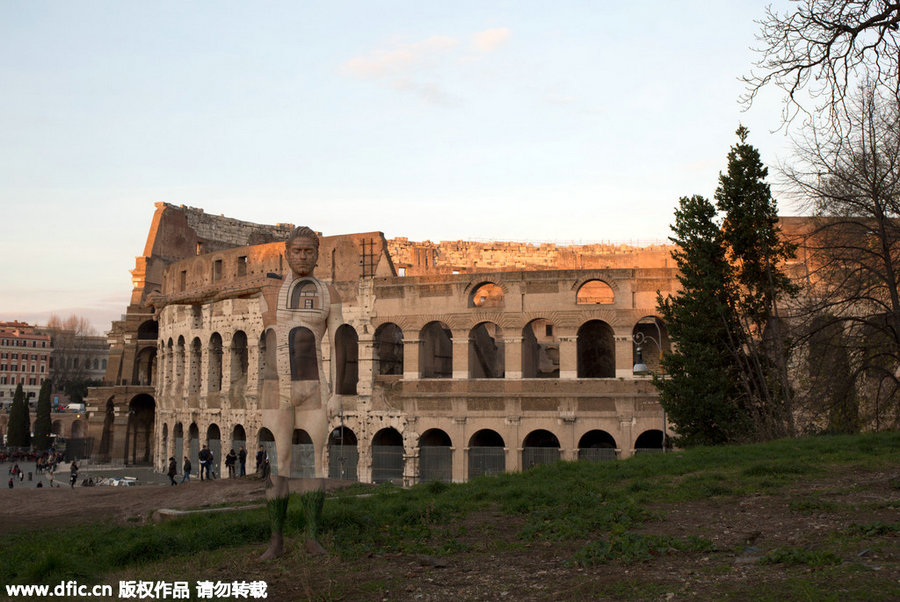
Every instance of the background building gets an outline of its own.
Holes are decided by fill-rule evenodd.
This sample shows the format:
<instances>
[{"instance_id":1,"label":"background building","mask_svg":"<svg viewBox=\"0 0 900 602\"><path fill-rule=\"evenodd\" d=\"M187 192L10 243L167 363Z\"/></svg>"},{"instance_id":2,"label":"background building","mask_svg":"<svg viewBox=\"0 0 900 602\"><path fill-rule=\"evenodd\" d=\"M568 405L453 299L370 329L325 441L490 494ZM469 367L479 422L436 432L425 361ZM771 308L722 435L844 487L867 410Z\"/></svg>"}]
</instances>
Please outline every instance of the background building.
<instances>
[{"instance_id":1,"label":"background building","mask_svg":"<svg viewBox=\"0 0 900 602\"><path fill-rule=\"evenodd\" d=\"M52 348L50 336L25 322L0 322L0 401L5 408L12 402L16 386L21 383L26 396L32 406L36 403L43 380L49 377Z\"/></svg>"}]
</instances>

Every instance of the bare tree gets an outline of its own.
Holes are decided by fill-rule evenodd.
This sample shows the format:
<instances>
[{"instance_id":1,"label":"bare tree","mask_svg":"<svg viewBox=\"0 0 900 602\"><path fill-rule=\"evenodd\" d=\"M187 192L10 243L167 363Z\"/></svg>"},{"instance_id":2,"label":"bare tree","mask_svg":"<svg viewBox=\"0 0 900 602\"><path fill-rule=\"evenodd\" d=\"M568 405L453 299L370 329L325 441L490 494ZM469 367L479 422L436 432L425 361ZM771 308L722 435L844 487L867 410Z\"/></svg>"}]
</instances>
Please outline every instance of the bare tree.
<instances>
[{"instance_id":1,"label":"bare tree","mask_svg":"<svg viewBox=\"0 0 900 602\"><path fill-rule=\"evenodd\" d=\"M788 124L800 113L805 114L812 123L821 117L830 123L834 132L852 124L843 119L851 108L848 104L856 87L863 79L867 80L884 95L900 98L900 3L887 0L793 0L793 10L780 14L769 7L760 23L762 29L757 38L760 45L756 50L760 55L753 71L743 79L748 88L742 100L747 107L751 104L761 88L771 84L779 88L785 93L783 121Z\"/></svg>"},{"instance_id":2,"label":"bare tree","mask_svg":"<svg viewBox=\"0 0 900 602\"><path fill-rule=\"evenodd\" d=\"M858 398L871 401L862 418L876 428L900 425L900 281L900 105L892 93L884 95L872 84L846 100L847 110L842 119L843 131L851 133L842 139L831 136L821 137L811 128L796 146L794 164L781 169L787 184L807 205L815 217L812 230L806 234L803 243L807 251L806 328L811 343L831 348L838 343L845 350L827 361L847 366L846 376L853 381ZM854 401L844 397L839 411L847 412Z\"/></svg>"},{"instance_id":3,"label":"bare tree","mask_svg":"<svg viewBox=\"0 0 900 602\"><path fill-rule=\"evenodd\" d=\"M53 349L52 356L51 378L55 389L64 391L74 401L80 401L89 385L96 383L90 378L88 359L90 348L88 344L88 337L96 336L96 332L87 319L73 314L66 318L51 313L45 330L50 335Z\"/></svg>"}]
</instances>

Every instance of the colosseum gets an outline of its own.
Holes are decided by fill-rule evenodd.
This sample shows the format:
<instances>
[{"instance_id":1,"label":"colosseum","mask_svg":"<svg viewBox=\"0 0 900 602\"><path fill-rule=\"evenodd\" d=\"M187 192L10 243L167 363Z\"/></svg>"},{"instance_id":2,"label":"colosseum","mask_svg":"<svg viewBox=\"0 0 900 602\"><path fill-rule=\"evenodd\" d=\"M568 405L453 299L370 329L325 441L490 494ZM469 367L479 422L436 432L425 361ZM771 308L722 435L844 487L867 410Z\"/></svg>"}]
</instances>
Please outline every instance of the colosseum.
<instances>
[{"instance_id":1,"label":"colosseum","mask_svg":"<svg viewBox=\"0 0 900 602\"><path fill-rule=\"evenodd\" d=\"M112 324L106 387L92 388L86 402L93 459L104 462L151 463L162 471L169 456L197 458L201 445L209 445L218 466L229 449L267 450L275 474L279 474L278 458L289 458L289 476L338 478L409 485L426 480L463 481L482 474L521 470L555 460L612 460L666 447L666 421L650 379L668 342L665 326L655 315L657 291L669 292L677 285L668 247L410 241L386 238L381 232L321 235L314 279L294 278L285 258L285 242L293 224L262 225L211 215L195 208L157 203L143 254L132 271L133 293L123 319ZM298 314L327 305L327 328L319 334L298 324ZM265 418L278 409L278 423Z\"/></svg>"}]
</instances>

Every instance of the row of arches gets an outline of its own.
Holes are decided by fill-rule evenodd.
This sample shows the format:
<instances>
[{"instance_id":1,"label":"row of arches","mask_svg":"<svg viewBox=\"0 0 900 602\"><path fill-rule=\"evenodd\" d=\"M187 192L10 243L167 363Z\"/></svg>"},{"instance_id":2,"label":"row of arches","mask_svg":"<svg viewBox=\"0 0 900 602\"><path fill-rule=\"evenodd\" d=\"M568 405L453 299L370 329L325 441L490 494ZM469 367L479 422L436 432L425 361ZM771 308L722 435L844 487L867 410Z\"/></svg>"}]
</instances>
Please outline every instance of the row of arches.
<instances>
[{"instance_id":1,"label":"row of arches","mask_svg":"<svg viewBox=\"0 0 900 602\"><path fill-rule=\"evenodd\" d=\"M184 392L189 396L198 395L201 391L204 346L208 355L205 378L208 393L216 394L223 390L223 381L227 378L235 407L240 407L250 368L248 338L244 331L235 331L226 350L219 332L211 334L205 346L199 337L194 337L188 344L183 335L165 342L164 386L167 390ZM560 374L560 341L555 323L539 317L527 323L514 337L521 340L521 365L510 369L521 370L521 378L558 378ZM604 321L596 319L582 323L576 334L577 378L614 378L616 374L616 344L613 327ZM468 333L468 378L505 378L507 369L506 343L503 328L492 322L485 321L474 326ZM444 322L431 321L418 332L418 376L424 379L453 377L453 332ZM344 324L337 329L334 342L335 392L341 395L356 395L359 376L359 336L352 326ZM374 335L374 370L376 375L402 375L404 371L404 333L397 324L388 321L377 328ZM639 320L633 328L633 364L645 363L650 370L658 369L660 353L670 347L665 327L657 318L650 316ZM297 327L288 332L291 381L319 380L319 366L315 336L307 327ZM275 354L277 339L275 331L269 328L259 339L258 381L278 380ZM651 340L657 348L651 353L641 353L641 343L646 344ZM231 356L228 364L222 361L226 352Z\"/></svg>"},{"instance_id":2,"label":"row of arches","mask_svg":"<svg viewBox=\"0 0 900 602\"><path fill-rule=\"evenodd\" d=\"M428 429L418 439L418 478L419 482L435 480L452 481L454 447L451 437L442 429ZM402 481L408 459L404 449L403 437L395 428L380 429L372 438L370 446L372 482ZM467 441L467 479L505 472L507 468L507 443L499 433L490 429L482 429L473 434ZM328 478L358 481L359 442L355 433L348 427L337 427L328 436ZM540 429L530 432L521 442L521 467L525 469L561 460L561 452L559 438L550 431ZM186 455L197 468L202 435L196 423L191 423L185 433L182 423L178 422L171 431L172 447L168 446L170 434L168 424L162 426L163 447L179 459ZM316 473L316 450L311 436L304 429L294 429L291 445L291 478L314 478ZM587 461L604 461L618 459L618 446L613 436L604 430L592 430L582 435L578 443L577 459ZM258 433L252 450L260 446L267 452L272 472L279 475L277 447L272 432L263 427ZM212 452L217 474L223 455L222 433L218 424L210 424L205 431L206 444ZM663 436L660 430L647 430L635 440L635 453L662 451ZM230 449L248 448L245 428L239 424L233 427L230 434Z\"/></svg>"},{"instance_id":3,"label":"row of arches","mask_svg":"<svg viewBox=\"0 0 900 602\"><path fill-rule=\"evenodd\" d=\"M575 296L575 305L586 305L615 304L615 295L613 289L604 281L597 279L592 279L585 282L578 287ZM468 306L479 308L502 308L505 304L505 293L502 287L495 282L487 281L474 286L468 297Z\"/></svg>"}]
</instances>

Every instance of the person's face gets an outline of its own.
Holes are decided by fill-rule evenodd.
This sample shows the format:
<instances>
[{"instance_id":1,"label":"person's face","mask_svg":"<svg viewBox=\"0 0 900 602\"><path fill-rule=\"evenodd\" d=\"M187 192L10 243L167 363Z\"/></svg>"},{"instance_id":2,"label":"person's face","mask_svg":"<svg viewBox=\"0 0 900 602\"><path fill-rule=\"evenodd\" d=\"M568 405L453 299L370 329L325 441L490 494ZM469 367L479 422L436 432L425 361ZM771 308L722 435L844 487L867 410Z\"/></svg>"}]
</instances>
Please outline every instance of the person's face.
<instances>
[{"instance_id":1,"label":"person's face","mask_svg":"<svg viewBox=\"0 0 900 602\"><path fill-rule=\"evenodd\" d=\"M293 272L297 276L305 276L312 273L317 262L318 254L318 249L316 244L310 240L305 238L295 238L287 242L286 249L286 255L287 261Z\"/></svg>"}]
</instances>

